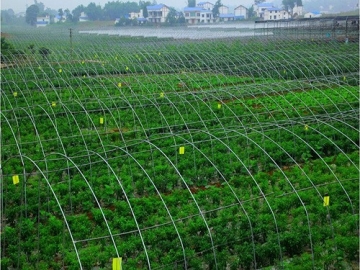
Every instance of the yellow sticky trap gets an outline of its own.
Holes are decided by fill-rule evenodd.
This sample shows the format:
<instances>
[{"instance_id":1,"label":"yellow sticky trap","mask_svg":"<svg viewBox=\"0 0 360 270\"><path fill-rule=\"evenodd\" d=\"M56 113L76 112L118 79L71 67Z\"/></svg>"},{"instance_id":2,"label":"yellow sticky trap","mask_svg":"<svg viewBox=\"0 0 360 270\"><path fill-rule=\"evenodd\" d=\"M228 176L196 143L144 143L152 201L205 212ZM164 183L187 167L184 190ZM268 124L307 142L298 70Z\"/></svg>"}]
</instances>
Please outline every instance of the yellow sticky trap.
<instances>
[{"instance_id":1,"label":"yellow sticky trap","mask_svg":"<svg viewBox=\"0 0 360 270\"><path fill-rule=\"evenodd\" d=\"M18 96L18 93L17 92L13 92L13 96L16 97Z\"/></svg>"},{"instance_id":2,"label":"yellow sticky trap","mask_svg":"<svg viewBox=\"0 0 360 270\"><path fill-rule=\"evenodd\" d=\"M283 73L286 74L286 70L283 70Z\"/></svg>"},{"instance_id":3,"label":"yellow sticky trap","mask_svg":"<svg viewBox=\"0 0 360 270\"><path fill-rule=\"evenodd\" d=\"M102 117L100 117L100 124L104 124L104 118Z\"/></svg>"},{"instance_id":4,"label":"yellow sticky trap","mask_svg":"<svg viewBox=\"0 0 360 270\"><path fill-rule=\"evenodd\" d=\"M305 125L304 127L305 131L308 131L309 128L308 125Z\"/></svg>"},{"instance_id":5,"label":"yellow sticky trap","mask_svg":"<svg viewBox=\"0 0 360 270\"><path fill-rule=\"evenodd\" d=\"M219 108L220 110L222 106L219 102L217 105L218 110Z\"/></svg>"},{"instance_id":6,"label":"yellow sticky trap","mask_svg":"<svg viewBox=\"0 0 360 270\"><path fill-rule=\"evenodd\" d=\"M86 62L82 61L81 63L84 64Z\"/></svg>"},{"instance_id":7,"label":"yellow sticky trap","mask_svg":"<svg viewBox=\"0 0 360 270\"><path fill-rule=\"evenodd\" d=\"M62 73L62 69L59 69L59 73Z\"/></svg>"},{"instance_id":8,"label":"yellow sticky trap","mask_svg":"<svg viewBox=\"0 0 360 270\"><path fill-rule=\"evenodd\" d=\"M185 148L183 146L179 148L179 154L182 154L180 155L184 154Z\"/></svg>"},{"instance_id":9,"label":"yellow sticky trap","mask_svg":"<svg viewBox=\"0 0 360 270\"><path fill-rule=\"evenodd\" d=\"M56 102L52 102L51 105L52 107L56 107Z\"/></svg>"},{"instance_id":10,"label":"yellow sticky trap","mask_svg":"<svg viewBox=\"0 0 360 270\"><path fill-rule=\"evenodd\" d=\"M160 94L160 98L164 98L164 93L162 91Z\"/></svg>"},{"instance_id":11,"label":"yellow sticky trap","mask_svg":"<svg viewBox=\"0 0 360 270\"><path fill-rule=\"evenodd\" d=\"M329 196L324 196L324 199L323 206L329 206Z\"/></svg>"},{"instance_id":12,"label":"yellow sticky trap","mask_svg":"<svg viewBox=\"0 0 360 270\"><path fill-rule=\"evenodd\" d=\"M122 87L122 83L118 83L118 87Z\"/></svg>"},{"instance_id":13,"label":"yellow sticky trap","mask_svg":"<svg viewBox=\"0 0 360 270\"><path fill-rule=\"evenodd\" d=\"M128 71L130 69L126 66L125 70Z\"/></svg>"},{"instance_id":14,"label":"yellow sticky trap","mask_svg":"<svg viewBox=\"0 0 360 270\"><path fill-rule=\"evenodd\" d=\"M87 76L83 75L83 79L84 78Z\"/></svg>"},{"instance_id":15,"label":"yellow sticky trap","mask_svg":"<svg viewBox=\"0 0 360 270\"><path fill-rule=\"evenodd\" d=\"M118 59L116 55L115 60L117 60Z\"/></svg>"},{"instance_id":16,"label":"yellow sticky trap","mask_svg":"<svg viewBox=\"0 0 360 270\"><path fill-rule=\"evenodd\" d=\"M101 65L104 66L104 64Z\"/></svg>"},{"instance_id":17,"label":"yellow sticky trap","mask_svg":"<svg viewBox=\"0 0 360 270\"><path fill-rule=\"evenodd\" d=\"M112 269L113 270L122 270L122 259L121 257L119 258L113 258Z\"/></svg>"},{"instance_id":18,"label":"yellow sticky trap","mask_svg":"<svg viewBox=\"0 0 360 270\"><path fill-rule=\"evenodd\" d=\"M39 65L38 69L41 70L42 69Z\"/></svg>"},{"instance_id":19,"label":"yellow sticky trap","mask_svg":"<svg viewBox=\"0 0 360 270\"><path fill-rule=\"evenodd\" d=\"M344 75L343 80L346 81L346 77Z\"/></svg>"},{"instance_id":20,"label":"yellow sticky trap","mask_svg":"<svg viewBox=\"0 0 360 270\"><path fill-rule=\"evenodd\" d=\"M99 56L97 55L93 56L96 58Z\"/></svg>"},{"instance_id":21,"label":"yellow sticky trap","mask_svg":"<svg viewBox=\"0 0 360 270\"><path fill-rule=\"evenodd\" d=\"M160 56L161 54L159 51L158 55Z\"/></svg>"},{"instance_id":22,"label":"yellow sticky trap","mask_svg":"<svg viewBox=\"0 0 360 270\"><path fill-rule=\"evenodd\" d=\"M14 186L15 185L19 183L19 176L17 175L13 175L12 178Z\"/></svg>"}]
</instances>

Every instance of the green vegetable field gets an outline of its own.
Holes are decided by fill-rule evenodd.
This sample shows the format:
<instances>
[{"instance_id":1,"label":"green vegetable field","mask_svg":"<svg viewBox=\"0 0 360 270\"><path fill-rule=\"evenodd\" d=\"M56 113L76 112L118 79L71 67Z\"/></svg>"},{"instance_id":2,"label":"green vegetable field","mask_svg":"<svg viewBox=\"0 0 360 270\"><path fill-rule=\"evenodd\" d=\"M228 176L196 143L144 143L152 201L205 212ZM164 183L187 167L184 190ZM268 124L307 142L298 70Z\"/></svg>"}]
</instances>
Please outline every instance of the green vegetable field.
<instances>
[{"instance_id":1,"label":"green vegetable field","mask_svg":"<svg viewBox=\"0 0 360 270\"><path fill-rule=\"evenodd\" d=\"M216 39L182 39L83 34L74 30L72 41L66 28L55 27L51 29L3 29L7 34L4 39L12 48L2 50L1 89L1 269L113 269L113 258L121 258L123 269L358 269L359 245L359 43L332 40L294 39L263 37Z\"/></svg>"}]
</instances>

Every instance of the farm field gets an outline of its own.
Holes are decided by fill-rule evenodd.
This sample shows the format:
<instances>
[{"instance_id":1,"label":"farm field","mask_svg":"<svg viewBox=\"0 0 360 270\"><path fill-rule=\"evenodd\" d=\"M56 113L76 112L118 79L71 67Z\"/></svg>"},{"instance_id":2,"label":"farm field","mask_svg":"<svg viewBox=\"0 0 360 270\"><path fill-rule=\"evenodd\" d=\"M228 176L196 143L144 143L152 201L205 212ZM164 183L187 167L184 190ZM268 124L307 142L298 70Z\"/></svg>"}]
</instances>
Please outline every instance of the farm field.
<instances>
[{"instance_id":1,"label":"farm field","mask_svg":"<svg viewBox=\"0 0 360 270\"><path fill-rule=\"evenodd\" d=\"M187 40L80 34L75 30L70 41L68 29L15 29L6 29L6 40L22 53L12 53L2 50L1 97L1 269L111 269L114 258L122 257L122 269L357 269L359 256L359 44L339 42L335 40L293 39L262 37Z\"/></svg>"}]
</instances>

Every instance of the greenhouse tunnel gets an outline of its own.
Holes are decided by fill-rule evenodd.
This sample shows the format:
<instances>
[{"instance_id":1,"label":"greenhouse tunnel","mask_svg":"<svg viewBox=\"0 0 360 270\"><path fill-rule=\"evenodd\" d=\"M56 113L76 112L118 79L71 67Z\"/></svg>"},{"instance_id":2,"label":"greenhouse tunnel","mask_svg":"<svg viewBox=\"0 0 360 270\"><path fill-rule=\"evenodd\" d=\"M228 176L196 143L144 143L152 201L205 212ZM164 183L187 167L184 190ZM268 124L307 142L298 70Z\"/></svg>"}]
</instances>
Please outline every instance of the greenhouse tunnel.
<instances>
[{"instance_id":1,"label":"greenhouse tunnel","mask_svg":"<svg viewBox=\"0 0 360 270\"><path fill-rule=\"evenodd\" d=\"M1 266L6 269L111 269L114 258L122 258L122 269L275 269L351 269L358 264L359 160L359 43L319 38L262 36L243 39L192 39L128 37L86 34L74 31L73 46L69 52L67 30L32 29L27 33L15 27L9 38L16 48L23 50L25 55L7 54L2 61L8 64L1 72ZM27 53L29 43L52 48L48 56Z\"/></svg>"}]
</instances>

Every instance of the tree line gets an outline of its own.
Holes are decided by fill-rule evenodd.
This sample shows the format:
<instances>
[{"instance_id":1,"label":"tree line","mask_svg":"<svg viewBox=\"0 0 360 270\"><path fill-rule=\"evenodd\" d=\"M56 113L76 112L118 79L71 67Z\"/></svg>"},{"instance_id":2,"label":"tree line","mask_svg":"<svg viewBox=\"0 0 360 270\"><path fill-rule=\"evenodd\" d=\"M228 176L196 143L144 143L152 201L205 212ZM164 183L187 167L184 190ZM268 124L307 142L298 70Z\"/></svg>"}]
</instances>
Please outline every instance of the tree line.
<instances>
[{"instance_id":1,"label":"tree line","mask_svg":"<svg viewBox=\"0 0 360 270\"><path fill-rule=\"evenodd\" d=\"M146 7L155 3L155 2L152 3L149 1L129 2L109 1L102 7L93 2L89 3L87 6L81 5L77 6L74 10L64 9L60 8L58 11L49 9L49 8L45 10L44 3L35 1L35 3L27 8L25 18L27 23L31 25L36 25L37 16L60 16L62 20L70 22L78 22L82 12L86 14L89 20L93 21L102 20L114 20L121 17L125 22L128 17L128 14L132 12L139 12L143 9L143 15L145 18L148 16ZM182 16L177 14L176 10L170 6L171 11L167 20L168 23L181 22ZM298 5L302 5L302 0L282 0L283 7L287 10L293 8L295 3ZM213 12L215 19L219 14L219 7L223 5L221 0L217 0L214 5ZM189 7L196 7L196 0L188 0L187 5ZM249 8L249 18L255 17L253 6ZM266 1L264 0L254 0L255 5Z\"/></svg>"},{"instance_id":2,"label":"tree line","mask_svg":"<svg viewBox=\"0 0 360 270\"><path fill-rule=\"evenodd\" d=\"M59 15L62 19L71 22L78 22L82 12L83 12L88 16L89 20L95 21L98 20L114 20L117 18L127 17L130 12L140 12L141 8L144 12L144 17L147 17L146 6L153 4L148 1L130 2L108 1L103 8L99 5L93 2L89 3L87 6L81 5L77 6L74 10L70 11L68 8L64 9L60 8L57 12L52 10L44 10L44 5L40 2L36 2L32 5L27 8L25 18L27 23L31 25L36 25L36 20L38 16L55 16Z\"/></svg>"}]
</instances>

